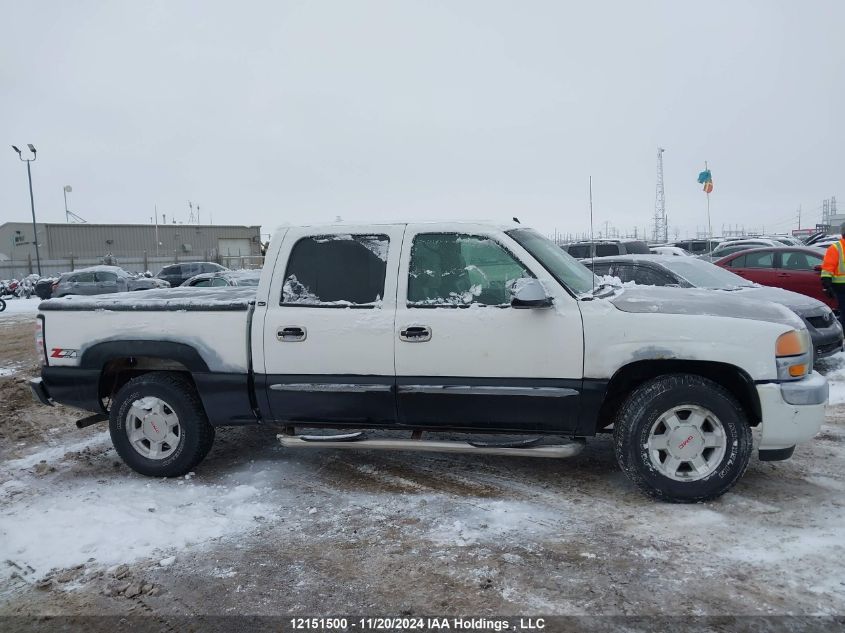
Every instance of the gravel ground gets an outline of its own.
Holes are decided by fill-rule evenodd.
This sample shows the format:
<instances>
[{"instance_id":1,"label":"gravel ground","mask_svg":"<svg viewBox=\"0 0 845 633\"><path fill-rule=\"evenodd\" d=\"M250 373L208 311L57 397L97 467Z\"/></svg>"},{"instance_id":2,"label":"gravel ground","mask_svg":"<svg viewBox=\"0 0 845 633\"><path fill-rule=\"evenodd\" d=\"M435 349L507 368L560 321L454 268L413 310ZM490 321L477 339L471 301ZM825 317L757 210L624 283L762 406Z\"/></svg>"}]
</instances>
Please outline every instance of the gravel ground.
<instances>
[{"instance_id":1,"label":"gravel ground","mask_svg":"<svg viewBox=\"0 0 845 633\"><path fill-rule=\"evenodd\" d=\"M282 449L270 427L220 429L212 453L193 475L177 480L150 480L134 474L119 462L103 425L77 430L72 422L82 415L66 407L46 408L32 402L23 379L36 373L31 318L24 315L0 319L0 394L0 615L95 614L425 614L609 614L666 615L845 614L845 406L831 406L823 432L785 463L753 462L734 490L713 503L683 506L657 503L640 496L618 471L608 437L591 440L580 456L564 461L482 456ZM844 363L838 358L828 363L831 370Z\"/></svg>"}]
</instances>

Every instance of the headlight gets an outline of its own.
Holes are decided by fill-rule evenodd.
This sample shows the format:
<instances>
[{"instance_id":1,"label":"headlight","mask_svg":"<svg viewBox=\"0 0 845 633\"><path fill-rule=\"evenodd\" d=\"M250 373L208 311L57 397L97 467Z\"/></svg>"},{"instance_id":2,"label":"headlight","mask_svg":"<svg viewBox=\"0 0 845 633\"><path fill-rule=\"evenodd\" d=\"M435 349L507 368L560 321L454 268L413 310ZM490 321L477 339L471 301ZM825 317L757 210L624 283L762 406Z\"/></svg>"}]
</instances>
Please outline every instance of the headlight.
<instances>
[{"instance_id":1,"label":"headlight","mask_svg":"<svg viewBox=\"0 0 845 633\"><path fill-rule=\"evenodd\" d=\"M784 381L799 380L808 374L812 366L812 353L809 341L809 336L806 330L793 330L779 336L776 342L776 362L778 379Z\"/></svg>"}]
</instances>

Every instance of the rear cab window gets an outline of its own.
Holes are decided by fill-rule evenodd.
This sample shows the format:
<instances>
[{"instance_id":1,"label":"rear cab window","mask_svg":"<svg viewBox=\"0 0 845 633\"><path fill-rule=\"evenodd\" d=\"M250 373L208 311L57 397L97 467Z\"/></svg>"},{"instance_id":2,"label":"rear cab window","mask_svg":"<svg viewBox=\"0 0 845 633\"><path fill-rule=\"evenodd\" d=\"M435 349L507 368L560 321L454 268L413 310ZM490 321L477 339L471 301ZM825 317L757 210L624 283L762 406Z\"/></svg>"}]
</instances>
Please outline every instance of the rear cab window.
<instances>
[{"instance_id":1,"label":"rear cab window","mask_svg":"<svg viewBox=\"0 0 845 633\"><path fill-rule=\"evenodd\" d=\"M341 308L371 308L380 307L384 294L387 260L390 238L384 234L333 234L303 237L294 244L288 259L280 301L280 306L295 306Z\"/></svg>"}]
</instances>

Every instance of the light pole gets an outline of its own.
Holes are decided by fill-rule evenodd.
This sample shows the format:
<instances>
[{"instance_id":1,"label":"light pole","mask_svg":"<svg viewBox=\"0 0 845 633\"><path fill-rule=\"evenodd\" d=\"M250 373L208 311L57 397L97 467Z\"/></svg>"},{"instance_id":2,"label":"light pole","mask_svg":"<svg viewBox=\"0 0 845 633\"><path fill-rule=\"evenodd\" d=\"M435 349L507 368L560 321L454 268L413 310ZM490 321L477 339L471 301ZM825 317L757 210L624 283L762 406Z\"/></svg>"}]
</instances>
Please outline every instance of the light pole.
<instances>
[{"instance_id":1,"label":"light pole","mask_svg":"<svg viewBox=\"0 0 845 633\"><path fill-rule=\"evenodd\" d=\"M30 163L36 160L36 149L31 143L27 145L32 155L32 159L24 159L20 149L13 145L12 147L19 157L19 159L27 164L27 169L32 216L33 232L33 241L35 245L37 266L39 277L42 274L41 267L37 233L36 219L35 214Z\"/></svg>"}]
</instances>

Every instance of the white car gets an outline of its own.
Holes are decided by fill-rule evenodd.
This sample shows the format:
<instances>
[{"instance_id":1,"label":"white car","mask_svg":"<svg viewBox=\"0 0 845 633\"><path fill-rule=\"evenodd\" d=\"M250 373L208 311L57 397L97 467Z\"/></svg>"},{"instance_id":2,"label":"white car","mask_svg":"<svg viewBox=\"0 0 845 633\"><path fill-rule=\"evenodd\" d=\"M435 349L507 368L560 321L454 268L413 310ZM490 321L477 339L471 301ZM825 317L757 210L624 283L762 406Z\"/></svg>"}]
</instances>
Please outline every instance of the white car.
<instances>
[{"instance_id":1,"label":"white car","mask_svg":"<svg viewBox=\"0 0 845 633\"><path fill-rule=\"evenodd\" d=\"M292 449L390 449L569 458L597 433L613 433L616 457L624 473L646 494L673 501L694 502L722 495L743 475L752 453L752 428L759 430L759 458L771 461L790 458L796 445L813 437L822 425L828 392L827 380L813 371L811 342L802 321L786 307L693 289L597 286L594 275L542 234L518 224L439 222L286 227L274 235L257 288L188 288L47 300L39 307L37 339L44 361L41 377L31 383L34 395L45 404L56 401L92 411L80 426L108 420L114 447L125 462L137 472L154 477L181 475L195 468L211 448L217 425L282 424L281 444ZM464 435L464 440L423 439L430 430ZM319 436L297 433L302 426L332 429ZM360 429L386 431L371 440Z\"/></svg>"},{"instance_id":2,"label":"white car","mask_svg":"<svg viewBox=\"0 0 845 633\"><path fill-rule=\"evenodd\" d=\"M663 245L659 246L653 246L649 248L652 254L667 256L679 256L692 257L692 253L689 252L682 248L674 246L668 246Z\"/></svg>"}]
</instances>

